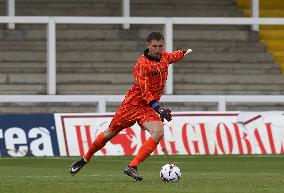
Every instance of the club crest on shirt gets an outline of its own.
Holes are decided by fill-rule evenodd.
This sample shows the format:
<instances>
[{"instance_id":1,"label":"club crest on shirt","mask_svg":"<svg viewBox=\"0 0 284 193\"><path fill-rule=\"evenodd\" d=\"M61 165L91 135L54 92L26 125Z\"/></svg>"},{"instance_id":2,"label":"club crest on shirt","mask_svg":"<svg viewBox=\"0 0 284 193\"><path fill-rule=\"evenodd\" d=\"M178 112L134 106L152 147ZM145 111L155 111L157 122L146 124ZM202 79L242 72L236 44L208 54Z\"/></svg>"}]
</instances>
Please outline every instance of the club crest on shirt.
<instances>
[{"instance_id":1,"label":"club crest on shirt","mask_svg":"<svg viewBox=\"0 0 284 193\"><path fill-rule=\"evenodd\" d=\"M150 77L154 77L161 76L161 72L158 70L155 69L151 71L150 70L149 75Z\"/></svg>"}]
</instances>

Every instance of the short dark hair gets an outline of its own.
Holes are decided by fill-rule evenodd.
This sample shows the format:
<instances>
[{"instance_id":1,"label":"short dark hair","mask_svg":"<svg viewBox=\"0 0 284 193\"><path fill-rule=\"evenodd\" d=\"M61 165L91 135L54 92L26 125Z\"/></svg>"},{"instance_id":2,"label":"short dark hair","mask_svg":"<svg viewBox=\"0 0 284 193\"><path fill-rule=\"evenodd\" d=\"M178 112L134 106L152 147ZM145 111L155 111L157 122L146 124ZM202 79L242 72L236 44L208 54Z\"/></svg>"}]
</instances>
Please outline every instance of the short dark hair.
<instances>
[{"instance_id":1,"label":"short dark hair","mask_svg":"<svg viewBox=\"0 0 284 193\"><path fill-rule=\"evenodd\" d=\"M159 40L157 41L163 40L164 42L164 37L162 33L158 32L153 32L149 34L146 40L146 42L149 42L153 40Z\"/></svg>"}]
</instances>

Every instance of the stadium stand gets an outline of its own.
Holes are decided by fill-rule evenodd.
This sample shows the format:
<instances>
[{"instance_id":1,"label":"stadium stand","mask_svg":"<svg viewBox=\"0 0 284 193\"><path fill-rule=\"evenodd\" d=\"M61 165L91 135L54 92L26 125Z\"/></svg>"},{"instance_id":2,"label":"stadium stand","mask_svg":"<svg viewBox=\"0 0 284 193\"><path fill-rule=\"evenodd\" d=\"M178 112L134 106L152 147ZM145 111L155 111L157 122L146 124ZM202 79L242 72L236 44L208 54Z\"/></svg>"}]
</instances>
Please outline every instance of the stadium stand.
<instances>
[{"instance_id":1,"label":"stadium stand","mask_svg":"<svg viewBox=\"0 0 284 193\"><path fill-rule=\"evenodd\" d=\"M275 58L277 63L281 66L281 70L284 75L284 26L266 25L262 25L264 26L260 26L260 36L261 42L266 43L268 52L272 54ZM260 17L284 17L284 2L280 0L276 0L272 1L260 1ZM250 16L249 7L249 5L247 1L243 0L237 0L237 4L239 8L243 9L246 16Z\"/></svg>"},{"instance_id":2,"label":"stadium stand","mask_svg":"<svg viewBox=\"0 0 284 193\"><path fill-rule=\"evenodd\" d=\"M275 62L272 54L267 52L267 47L261 41L258 33L250 30L250 26L218 26L180 25L174 27L174 48L191 47L195 53L174 67L174 94L215 95L254 95L284 95L283 85L284 78L281 74L280 67ZM162 25L131 25L131 29L122 29L121 25L66 25L60 24L57 28L57 94L96 95L107 94L124 95L132 83L132 70L135 61L144 49L144 39L150 31L164 30ZM34 24L17 24L15 30L7 30L4 25L0 25L0 64L0 95L46 94L46 26ZM184 0L176 2L167 0L147 1L132 0L131 5L131 16L196 17L244 17L243 11L238 10L236 0ZM16 2L16 16L121 16L121 2L115 0L101 1L77 0L24 0ZM36 104L18 103L2 103L0 113L57 112L95 112L96 104L88 103L52 103ZM216 103L172 103L168 105L173 111L183 111L216 110ZM228 104L227 110L283 110L283 104L235 104ZM107 111L114 111L118 104L108 104ZM5 0L0 0L0 10L5 10Z\"/></svg>"}]
</instances>

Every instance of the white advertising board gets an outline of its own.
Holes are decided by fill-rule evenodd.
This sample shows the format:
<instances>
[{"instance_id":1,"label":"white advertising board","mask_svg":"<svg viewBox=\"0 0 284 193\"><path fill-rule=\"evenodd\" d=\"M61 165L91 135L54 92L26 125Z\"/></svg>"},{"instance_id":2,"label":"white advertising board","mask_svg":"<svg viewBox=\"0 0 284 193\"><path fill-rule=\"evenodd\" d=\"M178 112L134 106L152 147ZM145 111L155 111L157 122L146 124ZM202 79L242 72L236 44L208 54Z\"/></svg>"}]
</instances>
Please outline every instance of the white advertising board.
<instances>
[{"instance_id":1,"label":"white advertising board","mask_svg":"<svg viewBox=\"0 0 284 193\"><path fill-rule=\"evenodd\" d=\"M284 112L177 112L173 114L173 121L164 123L164 137L153 154L158 155L219 155L242 154L284 154ZM81 113L63 114L57 113L55 116L60 155L65 156L76 156L83 155L88 149L98 134L107 128L114 114L110 113L101 114L95 113ZM138 151L141 144L151 136L147 131L141 130L139 126L136 124L131 127L127 128L122 131L115 137L102 149L94 155L135 155Z\"/></svg>"}]
</instances>

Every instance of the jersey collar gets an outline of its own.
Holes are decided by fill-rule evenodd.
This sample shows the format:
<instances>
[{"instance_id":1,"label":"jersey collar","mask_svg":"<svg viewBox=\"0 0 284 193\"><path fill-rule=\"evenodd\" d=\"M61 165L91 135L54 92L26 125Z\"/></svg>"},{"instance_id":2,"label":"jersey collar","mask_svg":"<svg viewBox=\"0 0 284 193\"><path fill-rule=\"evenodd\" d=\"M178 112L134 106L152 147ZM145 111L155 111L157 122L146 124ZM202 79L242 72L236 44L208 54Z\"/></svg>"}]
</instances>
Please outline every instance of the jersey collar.
<instances>
[{"instance_id":1,"label":"jersey collar","mask_svg":"<svg viewBox=\"0 0 284 193\"><path fill-rule=\"evenodd\" d=\"M145 49L147 50L144 50L144 56L148 58L149 60L153 60L157 62L160 62L160 58L159 58L149 55L149 49Z\"/></svg>"}]
</instances>

